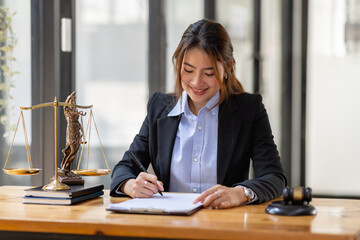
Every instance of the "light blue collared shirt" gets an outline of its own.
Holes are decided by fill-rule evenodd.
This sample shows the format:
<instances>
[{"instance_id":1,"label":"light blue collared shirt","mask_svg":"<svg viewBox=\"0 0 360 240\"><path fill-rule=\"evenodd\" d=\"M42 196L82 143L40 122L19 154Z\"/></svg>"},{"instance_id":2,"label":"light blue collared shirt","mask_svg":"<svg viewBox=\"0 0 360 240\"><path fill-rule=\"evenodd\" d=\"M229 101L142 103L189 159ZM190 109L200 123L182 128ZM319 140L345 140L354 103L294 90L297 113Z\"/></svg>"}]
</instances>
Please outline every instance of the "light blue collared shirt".
<instances>
[{"instance_id":1,"label":"light blue collared shirt","mask_svg":"<svg viewBox=\"0 0 360 240\"><path fill-rule=\"evenodd\" d=\"M169 192L185 192L200 193L209 188L217 184L217 153L218 131L218 118L219 106L212 108L219 101L219 92L217 92L199 112L197 117L190 111L188 103L188 95L184 90L182 95L168 116L177 116L182 114L175 141L173 151L171 162Z\"/></svg>"}]
</instances>

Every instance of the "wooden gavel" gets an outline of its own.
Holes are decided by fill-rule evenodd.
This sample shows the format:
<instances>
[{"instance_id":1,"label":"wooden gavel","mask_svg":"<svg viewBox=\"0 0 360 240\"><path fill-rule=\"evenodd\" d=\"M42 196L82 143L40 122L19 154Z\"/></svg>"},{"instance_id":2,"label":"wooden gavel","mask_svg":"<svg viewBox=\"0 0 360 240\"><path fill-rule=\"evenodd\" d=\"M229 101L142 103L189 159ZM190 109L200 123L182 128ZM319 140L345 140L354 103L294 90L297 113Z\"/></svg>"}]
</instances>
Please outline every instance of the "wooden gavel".
<instances>
[{"instance_id":1,"label":"wooden gavel","mask_svg":"<svg viewBox=\"0 0 360 240\"><path fill-rule=\"evenodd\" d=\"M288 187L285 187L283 191L283 200L286 204L291 205L298 205L309 204L312 199L312 189L308 187L309 188L299 187L292 188Z\"/></svg>"}]
</instances>

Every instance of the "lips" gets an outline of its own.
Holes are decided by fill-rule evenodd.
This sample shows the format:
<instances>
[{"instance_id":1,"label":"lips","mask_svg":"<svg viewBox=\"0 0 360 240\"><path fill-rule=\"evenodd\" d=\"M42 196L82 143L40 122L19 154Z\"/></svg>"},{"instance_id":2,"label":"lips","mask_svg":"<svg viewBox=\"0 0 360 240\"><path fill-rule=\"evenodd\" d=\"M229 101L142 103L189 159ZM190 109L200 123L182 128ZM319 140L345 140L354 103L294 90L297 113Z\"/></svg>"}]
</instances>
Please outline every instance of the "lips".
<instances>
[{"instance_id":1,"label":"lips","mask_svg":"<svg viewBox=\"0 0 360 240\"><path fill-rule=\"evenodd\" d=\"M190 89L192 90L195 95L202 95L207 91L207 87L206 89L196 89L192 87L189 85Z\"/></svg>"}]
</instances>

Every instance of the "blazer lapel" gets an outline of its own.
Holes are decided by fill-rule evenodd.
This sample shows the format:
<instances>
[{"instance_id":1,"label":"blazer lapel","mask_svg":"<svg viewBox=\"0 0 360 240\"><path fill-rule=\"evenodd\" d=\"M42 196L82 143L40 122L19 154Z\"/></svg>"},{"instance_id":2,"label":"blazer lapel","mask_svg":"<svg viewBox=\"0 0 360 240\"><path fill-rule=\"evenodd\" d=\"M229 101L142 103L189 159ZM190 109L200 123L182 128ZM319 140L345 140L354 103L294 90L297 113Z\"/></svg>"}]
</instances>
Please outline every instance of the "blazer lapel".
<instances>
[{"instance_id":1,"label":"blazer lapel","mask_svg":"<svg viewBox=\"0 0 360 240\"><path fill-rule=\"evenodd\" d=\"M158 138L158 158L159 162L160 170L161 181L163 182L165 190L166 191L168 190L170 177L170 165L172 156L173 148L175 140L180 119L180 116L170 117L165 116L157 120Z\"/></svg>"},{"instance_id":2,"label":"blazer lapel","mask_svg":"<svg viewBox=\"0 0 360 240\"><path fill-rule=\"evenodd\" d=\"M237 138L239 134L241 126L241 120L236 118L231 114L237 109L233 109L228 105L225 106L226 102L220 105L219 113L218 134L218 140L217 163L217 180L218 184L223 184L229 165L231 161L234 150L236 146Z\"/></svg>"}]
</instances>

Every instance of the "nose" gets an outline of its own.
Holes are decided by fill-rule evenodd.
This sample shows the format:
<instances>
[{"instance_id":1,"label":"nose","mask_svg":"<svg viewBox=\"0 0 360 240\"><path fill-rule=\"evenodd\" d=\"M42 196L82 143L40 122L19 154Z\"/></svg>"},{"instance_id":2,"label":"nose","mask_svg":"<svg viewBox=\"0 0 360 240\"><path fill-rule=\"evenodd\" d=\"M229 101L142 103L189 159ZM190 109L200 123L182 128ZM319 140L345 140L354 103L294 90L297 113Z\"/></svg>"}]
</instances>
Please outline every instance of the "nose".
<instances>
[{"instance_id":1,"label":"nose","mask_svg":"<svg viewBox=\"0 0 360 240\"><path fill-rule=\"evenodd\" d=\"M193 86L197 86L199 87L203 85L203 79L201 74L200 72L196 74L192 80L192 84Z\"/></svg>"}]
</instances>

